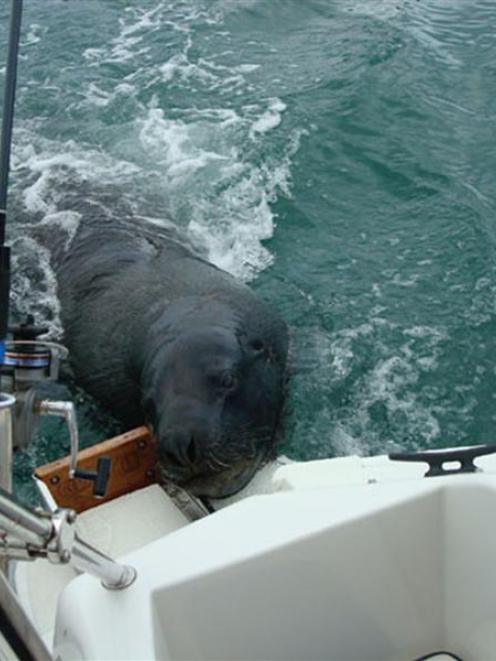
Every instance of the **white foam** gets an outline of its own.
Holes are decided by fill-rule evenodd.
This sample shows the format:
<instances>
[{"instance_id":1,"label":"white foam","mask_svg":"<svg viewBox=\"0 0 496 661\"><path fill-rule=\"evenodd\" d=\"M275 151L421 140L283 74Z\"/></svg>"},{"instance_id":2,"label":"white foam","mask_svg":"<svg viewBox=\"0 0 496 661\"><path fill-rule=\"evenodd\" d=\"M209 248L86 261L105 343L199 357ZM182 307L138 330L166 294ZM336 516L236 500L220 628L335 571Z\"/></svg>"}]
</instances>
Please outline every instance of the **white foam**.
<instances>
[{"instance_id":1,"label":"white foam","mask_svg":"<svg viewBox=\"0 0 496 661\"><path fill-rule=\"evenodd\" d=\"M230 75L237 73L251 73L261 67L261 65L245 63L238 65L223 65L213 61L203 58L198 58L198 65L206 68L212 71L221 72L226 72ZM233 54L233 51L225 51L220 55L224 56Z\"/></svg>"},{"instance_id":2,"label":"white foam","mask_svg":"<svg viewBox=\"0 0 496 661\"><path fill-rule=\"evenodd\" d=\"M131 135L125 136L129 143L128 152L135 161L119 159L99 150L70 141L60 143L40 138L27 129L17 131L12 170L22 171L24 180L22 194L25 207L31 213L41 215L47 224L61 220L60 196L67 176L89 182L136 186L139 178L153 176L160 182L173 218L184 228L188 230L193 241L204 248L212 262L247 281L272 263L274 257L262 243L274 234L274 217L271 207L278 191L289 194L291 160L299 145L300 133L293 134L285 146L283 154L264 158L255 166L256 152L245 161L242 148L248 139L255 116L282 111L283 104L271 98L264 107L253 104L239 113L230 108L191 108L184 112L184 119L167 119L163 110L151 104L143 119L137 121ZM100 88L94 87L93 92L100 98L102 107L110 99ZM138 140L143 152L138 154L133 140ZM124 82L124 92L130 92L135 88Z\"/></svg>"},{"instance_id":3,"label":"white foam","mask_svg":"<svg viewBox=\"0 0 496 661\"><path fill-rule=\"evenodd\" d=\"M140 7L128 7L119 21L119 33L103 47L86 49L83 54L91 66L98 66L102 64L115 63L133 65L124 80L136 82L139 78L142 87L148 87L160 82L188 87L195 85L213 90L217 89L222 94L236 94L246 85L245 78L261 67L259 64L248 62L231 65L222 64L214 60L224 54L213 55L212 59L191 57L194 33L198 25L222 24L225 13L218 8L205 9L194 2L181 3L177 6L164 2L159 2L156 6L147 11ZM165 29L179 34L180 42L178 50L164 62L159 62L154 52L154 63L150 65L150 43L154 43L153 34ZM103 105L103 101L97 93L94 101ZM93 91L89 90L86 95L91 98Z\"/></svg>"},{"instance_id":4,"label":"white foam","mask_svg":"<svg viewBox=\"0 0 496 661\"><path fill-rule=\"evenodd\" d=\"M134 16L138 15L138 20L134 23L126 25L123 20L121 22L122 28L121 35L124 37L129 36L141 30L147 30L154 25L153 19L159 12L161 7L160 4L158 6L147 11L139 10L142 14L134 14Z\"/></svg>"},{"instance_id":5,"label":"white foam","mask_svg":"<svg viewBox=\"0 0 496 661\"><path fill-rule=\"evenodd\" d=\"M43 226L52 226L60 228L68 235L65 243L67 249L68 249L77 231L83 216L79 212L72 210L64 210L46 214L39 225Z\"/></svg>"},{"instance_id":6,"label":"white foam","mask_svg":"<svg viewBox=\"0 0 496 661\"><path fill-rule=\"evenodd\" d=\"M264 133L277 127L281 122L282 114L286 109L286 105L278 99L271 99L269 103L269 107L267 111L253 123L250 134L252 138L258 133Z\"/></svg>"},{"instance_id":7,"label":"white foam","mask_svg":"<svg viewBox=\"0 0 496 661\"><path fill-rule=\"evenodd\" d=\"M195 79L202 83L211 85L217 83L219 79L216 75L196 64L189 61L187 55L183 53L178 53L173 56L166 62L159 67L163 82L170 82L176 76L184 80L188 80Z\"/></svg>"},{"instance_id":8,"label":"white foam","mask_svg":"<svg viewBox=\"0 0 496 661\"><path fill-rule=\"evenodd\" d=\"M234 110L231 101L223 103L224 96L251 89L249 79L262 66L249 61L226 64L225 51L206 57L195 57L194 41L198 25L205 24L223 27L224 13L232 10L220 5L206 9L193 2L174 4L158 0L150 10L137 5L126 7L113 35L103 47L87 48L83 54L89 65L97 66L114 62L129 63L128 73L118 80L99 77L86 85L75 105L76 110L90 104L96 114L120 102L120 97L135 96L135 120L128 121L120 137L104 150L90 145L42 140L35 129L16 133L15 168L23 173L22 197L26 208L47 224L57 224L77 227L77 219L65 216L60 194L66 177L100 185L116 184L121 190L136 191L136 212L141 213L140 200L146 200L147 191L164 199L164 215L170 213L179 226L188 231L192 241L206 249L209 260L247 281L272 263L274 257L263 243L273 235L275 222L272 206L278 193L290 195L292 157L298 148L302 132L294 131L269 154L264 137L280 125L286 105L275 96ZM143 91L165 86L185 86L194 101L196 89L218 90L216 107L202 108L174 109L170 117L160 105L161 91L146 107L142 105ZM144 57L153 41L153 32L165 30L175 32L176 53L165 50L164 61L154 56L152 63Z\"/></svg>"},{"instance_id":9,"label":"white foam","mask_svg":"<svg viewBox=\"0 0 496 661\"><path fill-rule=\"evenodd\" d=\"M66 244L72 240L82 219L78 211L64 208L64 193L68 182L77 185L78 180L97 184L117 182L121 185L127 181L132 182L141 171L139 167L129 162L113 158L109 155L95 149L87 148L72 141L60 142L44 139L28 128L16 130L12 162L13 182L11 193L21 201L30 214L29 225L23 224L20 218L12 226L14 263L13 268L13 298L14 306L20 314L34 313L49 324L52 336L61 334L59 302L56 293L56 280L50 266L49 251L32 237L31 229L36 225L53 227L56 233L60 228L66 235Z\"/></svg>"},{"instance_id":10,"label":"white foam","mask_svg":"<svg viewBox=\"0 0 496 661\"><path fill-rule=\"evenodd\" d=\"M116 37L110 39L105 47L86 49L82 55L94 65L105 63L115 63L124 64L138 59L147 54L150 49L147 43L152 33L166 25L172 29L181 32L188 33L190 23L200 20L210 23L213 19L209 14L194 4L189 7L181 7L177 9L165 2L160 2L147 11L138 5L127 7L124 14L119 21L120 30Z\"/></svg>"},{"instance_id":11,"label":"white foam","mask_svg":"<svg viewBox=\"0 0 496 661\"><path fill-rule=\"evenodd\" d=\"M138 123L140 142L147 155L162 174L164 184L171 201L172 210L179 222L183 220L194 242L205 247L212 262L237 276L248 280L272 263L273 256L261 243L273 235L274 217L270 206L279 190L289 195L291 158L298 148L301 133L295 134L285 147L285 153L275 162L266 159L259 166L243 159L241 147L244 140L249 139L253 116L260 107L250 107L243 116L230 109L192 109L185 113L185 119L167 119L163 110L152 106L144 120ZM268 101L269 112L281 112L284 105L275 98Z\"/></svg>"},{"instance_id":12,"label":"white foam","mask_svg":"<svg viewBox=\"0 0 496 661\"><path fill-rule=\"evenodd\" d=\"M33 23L29 25L29 30L24 40L20 45L22 49L37 43L41 40L43 34L46 34L47 28L40 25L40 24Z\"/></svg>"},{"instance_id":13,"label":"white foam","mask_svg":"<svg viewBox=\"0 0 496 661\"><path fill-rule=\"evenodd\" d=\"M105 91L101 89L94 83L90 83L85 94L87 100L95 106L104 107L108 105L112 97L112 95Z\"/></svg>"},{"instance_id":14,"label":"white foam","mask_svg":"<svg viewBox=\"0 0 496 661\"><path fill-rule=\"evenodd\" d=\"M133 85L126 82L124 82L119 84L115 87L115 91L119 94L126 95L131 95L135 93L137 88Z\"/></svg>"},{"instance_id":15,"label":"white foam","mask_svg":"<svg viewBox=\"0 0 496 661\"><path fill-rule=\"evenodd\" d=\"M432 338L436 342L448 338L444 330L436 327L422 325L422 326L417 325L409 328L404 329L403 333L407 336L415 338Z\"/></svg>"},{"instance_id":16,"label":"white foam","mask_svg":"<svg viewBox=\"0 0 496 661\"><path fill-rule=\"evenodd\" d=\"M88 61L89 65L93 65L95 66L99 63L103 56L105 52L103 48L88 48L83 51L83 58Z\"/></svg>"},{"instance_id":17,"label":"white foam","mask_svg":"<svg viewBox=\"0 0 496 661\"><path fill-rule=\"evenodd\" d=\"M52 196L61 189L68 172L75 172L82 180L111 183L115 182L132 181L141 171L140 167L126 160L114 158L105 152L79 144L73 140L59 142L41 138L28 130L17 130L15 136L15 148L12 161L13 172L20 170L29 171L34 182L25 186L24 193L24 200L27 210L34 212L57 212L56 202Z\"/></svg>"},{"instance_id":18,"label":"white foam","mask_svg":"<svg viewBox=\"0 0 496 661\"><path fill-rule=\"evenodd\" d=\"M162 110L158 108L151 108L146 119L142 124L139 134L139 138L144 149L153 157L155 162L164 166L166 177L183 177L188 174L192 174L196 170L206 166L211 161L222 160L224 155L202 148L201 141L193 139L191 126L180 120L172 120L166 119Z\"/></svg>"},{"instance_id":19,"label":"white foam","mask_svg":"<svg viewBox=\"0 0 496 661\"><path fill-rule=\"evenodd\" d=\"M359 393L359 401L356 420L362 429L362 434L366 434L371 427L370 415L373 408L379 405L383 410L388 420L388 424L394 430L388 440L390 445L398 442L397 433L402 429L408 430L408 437L418 439L419 447L431 444L440 434L440 428L435 407L431 407L422 401L421 394L416 392L416 388L421 372L429 368L425 359L419 366L415 356L402 351L400 355L394 355L378 361L371 372L364 377ZM431 367L435 365L433 360ZM367 448L373 451L373 447Z\"/></svg>"},{"instance_id":20,"label":"white foam","mask_svg":"<svg viewBox=\"0 0 496 661\"><path fill-rule=\"evenodd\" d=\"M213 120L219 123L223 127L225 128L229 126L240 122L241 118L235 110L228 108L206 108L202 109L192 108L184 111L184 117L190 120Z\"/></svg>"},{"instance_id":21,"label":"white foam","mask_svg":"<svg viewBox=\"0 0 496 661\"><path fill-rule=\"evenodd\" d=\"M34 314L36 318L43 320L43 324L48 326L50 335L54 339L59 337L62 332L60 317L60 305L57 295L57 282L50 265L50 252L34 240L26 236L22 236L14 241L12 245L12 268L11 299L13 306L22 318L30 314ZM30 264L30 269L34 269L36 273L36 287L33 287L33 277L25 266Z\"/></svg>"},{"instance_id":22,"label":"white foam","mask_svg":"<svg viewBox=\"0 0 496 661\"><path fill-rule=\"evenodd\" d=\"M49 181L49 176L48 172L44 172L31 186L25 188L24 195L24 203L27 210L33 213L41 212L48 213L50 209L49 204L45 201L45 197L48 191Z\"/></svg>"},{"instance_id":23,"label":"white foam","mask_svg":"<svg viewBox=\"0 0 496 661\"><path fill-rule=\"evenodd\" d=\"M340 454L374 454L392 451L407 438L412 449L437 443L440 435L440 408L432 398L431 388L423 389L425 375L437 370L446 334L443 328L422 326L403 327L384 318L371 316L367 322L332 332L314 331L310 339L304 337L299 340L305 354L307 373L303 373L300 392L319 403L322 391L340 393L346 403L336 411L334 403L323 401L313 415L311 435L321 437L327 433L334 452ZM322 451L322 441L315 448L316 455ZM310 433L306 428L302 433L307 439Z\"/></svg>"},{"instance_id":24,"label":"white foam","mask_svg":"<svg viewBox=\"0 0 496 661\"><path fill-rule=\"evenodd\" d=\"M356 438L347 431L339 423L334 426L332 436L333 445L336 453L339 456L348 456L355 455L362 456L364 453L363 443L360 438Z\"/></svg>"},{"instance_id":25,"label":"white foam","mask_svg":"<svg viewBox=\"0 0 496 661\"><path fill-rule=\"evenodd\" d=\"M105 108L116 102L118 103L122 101L122 97L134 96L136 93L136 86L128 82L121 82L109 91L102 89L94 83L89 84L83 94L85 99L88 104L98 107Z\"/></svg>"}]
</instances>

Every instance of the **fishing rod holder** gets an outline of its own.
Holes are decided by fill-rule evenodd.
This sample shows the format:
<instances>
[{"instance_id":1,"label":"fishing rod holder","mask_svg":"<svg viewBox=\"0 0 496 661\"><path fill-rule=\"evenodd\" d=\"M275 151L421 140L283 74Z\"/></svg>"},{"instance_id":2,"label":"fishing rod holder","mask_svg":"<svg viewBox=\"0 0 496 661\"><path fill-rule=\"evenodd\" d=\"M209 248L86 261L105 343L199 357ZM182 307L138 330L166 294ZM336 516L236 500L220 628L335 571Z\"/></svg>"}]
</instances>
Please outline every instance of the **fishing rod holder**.
<instances>
[{"instance_id":1,"label":"fishing rod holder","mask_svg":"<svg viewBox=\"0 0 496 661\"><path fill-rule=\"evenodd\" d=\"M31 561L40 558L44 558L55 564L69 564L79 571L84 571L101 579L103 586L109 589L124 589L133 583L136 577L136 571L132 567L119 564L79 538L76 531L77 516L74 510L58 508L50 512L29 509L20 504L7 492L0 490L0 554L10 559Z\"/></svg>"}]
</instances>

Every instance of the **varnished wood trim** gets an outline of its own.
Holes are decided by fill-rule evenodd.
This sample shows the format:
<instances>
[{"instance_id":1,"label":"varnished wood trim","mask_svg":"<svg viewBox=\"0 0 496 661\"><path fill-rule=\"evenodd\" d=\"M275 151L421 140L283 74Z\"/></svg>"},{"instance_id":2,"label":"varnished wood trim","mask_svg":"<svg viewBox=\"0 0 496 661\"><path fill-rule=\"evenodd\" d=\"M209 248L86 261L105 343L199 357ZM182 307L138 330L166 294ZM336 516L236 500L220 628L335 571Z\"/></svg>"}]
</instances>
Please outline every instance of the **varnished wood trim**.
<instances>
[{"instance_id":1,"label":"varnished wood trim","mask_svg":"<svg viewBox=\"0 0 496 661\"><path fill-rule=\"evenodd\" d=\"M96 470L98 457L108 456L113 460L105 498L96 498L93 494L93 482L76 478L69 479L69 457L60 459L36 469L36 474L49 488L58 505L81 512L97 505L146 486L155 482L155 471L156 457L154 440L147 427L142 426L83 450L78 455L78 468L89 470Z\"/></svg>"}]
</instances>

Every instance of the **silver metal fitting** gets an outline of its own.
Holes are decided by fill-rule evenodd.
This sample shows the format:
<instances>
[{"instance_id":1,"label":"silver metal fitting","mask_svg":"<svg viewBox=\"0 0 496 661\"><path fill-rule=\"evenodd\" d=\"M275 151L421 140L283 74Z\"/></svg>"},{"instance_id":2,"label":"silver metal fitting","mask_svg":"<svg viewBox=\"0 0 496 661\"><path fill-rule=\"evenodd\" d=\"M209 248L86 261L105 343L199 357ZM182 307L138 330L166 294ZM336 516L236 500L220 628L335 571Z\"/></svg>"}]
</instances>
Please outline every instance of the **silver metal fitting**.
<instances>
[{"instance_id":1,"label":"silver metal fitting","mask_svg":"<svg viewBox=\"0 0 496 661\"><path fill-rule=\"evenodd\" d=\"M110 590L119 590L124 589L130 586L136 580L137 576L137 571L132 567L128 565L121 566L122 570L120 578L115 582L111 582L107 580L102 580L102 586Z\"/></svg>"},{"instance_id":2,"label":"silver metal fitting","mask_svg":"<svg viewBox=\"0 0 496 661\"><path fill-rule=\"evenodd\" d=\"M58 509L51 515L52 529L52 536L46 548L48 560L54 564L66 564L70 562L76 534L75 529L76 515L74 510L62 509Z\"/></svg>"},{"instance_id":3,"label":"silver metal fitting","mask_svg":"<svg viewBox=\"0 0 496 661\"><path fill-rule=\"evenodd\" d=\"M6 557L10 560L12 559L26 561L33 561L38 556L32 552L27 544L16 539L8 535L0 533L0 556Z\"/></svg>"}]
</instances>

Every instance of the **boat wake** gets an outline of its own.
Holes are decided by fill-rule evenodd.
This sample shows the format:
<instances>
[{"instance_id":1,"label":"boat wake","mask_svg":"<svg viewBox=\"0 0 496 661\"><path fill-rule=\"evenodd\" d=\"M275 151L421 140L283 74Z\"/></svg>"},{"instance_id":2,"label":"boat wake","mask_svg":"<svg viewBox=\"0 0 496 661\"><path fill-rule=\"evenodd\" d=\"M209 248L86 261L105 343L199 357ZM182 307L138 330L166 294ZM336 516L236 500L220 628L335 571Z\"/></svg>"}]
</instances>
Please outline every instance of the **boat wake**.
<instances>
[{"instance_id":1,"label":"boat wake","mask_svg":"<svg viewBox=\"0 0 496 661\"><path fill-rule=\"evenodd\" d=\"M87 192L94 183L95 204L102 206L102 223L113 211L96 191L108 186L114 188L114 197L123 197L138 216L161 220L172 219L207 256L216 265L249 282L275 259L265 242L273 236L276 220L272 205L279 195L290 196L292 158L298 150L302 131L298 129L277 133L287 107L280 98L258 94L255 79L263 65L247 60L225 62L230 38L224 22L234 8L218 2L208 9L193 1L176 5L160 2L148 8L131 6L115 15L114 34L109 40L66 56L71 60L60 67L60 80L52 79L49 88L66 97L62 103L67 115L78 121L64 126L52 118L48 109L39 108L39 116L22 118L15 134L12 197L18 220L14 228L14 251L21 250L24 259L39 254L32 223L65 232L69 240L84 219L67 199L66 188L82 182ZM29 277L14 275L14 301L48 318L53 334L59 333L58 306L49 269L49 258L37 259L46 284L43 299L33 294ZM47 84L33 65L46 37L46 30L37 23L31 31L37 38L28 40L25 50L30 84L21 91L28 103L30 87ZM62 84L69 70L73 81L80 75L83 85ZM208 40L201 34L204 28L209 30Z\"/></svg>"}]
</instances>

